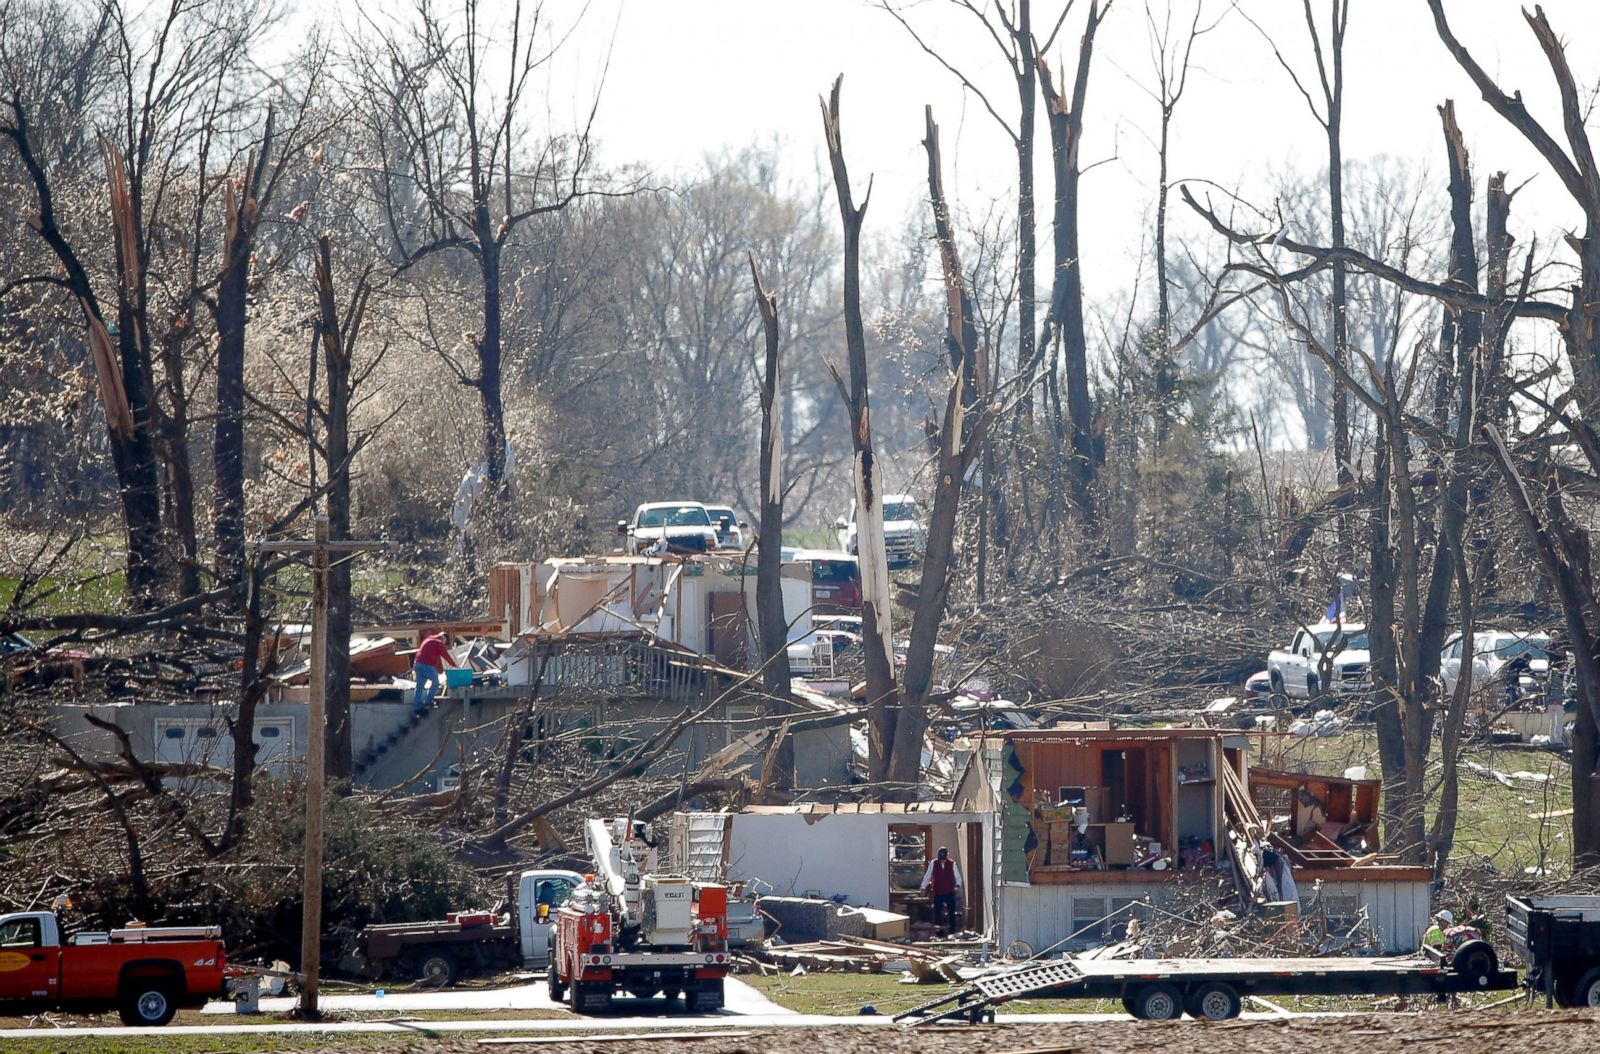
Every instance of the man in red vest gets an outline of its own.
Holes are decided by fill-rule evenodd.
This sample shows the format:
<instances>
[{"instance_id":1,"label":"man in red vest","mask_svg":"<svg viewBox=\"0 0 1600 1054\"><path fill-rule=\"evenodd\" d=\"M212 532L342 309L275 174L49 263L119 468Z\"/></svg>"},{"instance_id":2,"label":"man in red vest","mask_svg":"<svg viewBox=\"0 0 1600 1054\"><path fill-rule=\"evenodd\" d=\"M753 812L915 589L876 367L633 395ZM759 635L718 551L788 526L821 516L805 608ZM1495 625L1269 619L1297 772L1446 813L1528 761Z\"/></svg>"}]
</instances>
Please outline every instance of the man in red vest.
<instances>
[{"instance_id":1,"label":"man in red vest","mask_svg":"<svg viewBox=\"0 0 1600 1054\"><path fill-rule=\"evenodd\" d=\"M957 930L957 893L961 886L961 879L956 863L951 859L947 848L940 847L934 860L929 863L920 887L924 891L931 889L933 896L933 911L935 923L943 926L940 936L945 936ZM941 910L945 915L941 923Z\"/></svg>"}]
</instances>

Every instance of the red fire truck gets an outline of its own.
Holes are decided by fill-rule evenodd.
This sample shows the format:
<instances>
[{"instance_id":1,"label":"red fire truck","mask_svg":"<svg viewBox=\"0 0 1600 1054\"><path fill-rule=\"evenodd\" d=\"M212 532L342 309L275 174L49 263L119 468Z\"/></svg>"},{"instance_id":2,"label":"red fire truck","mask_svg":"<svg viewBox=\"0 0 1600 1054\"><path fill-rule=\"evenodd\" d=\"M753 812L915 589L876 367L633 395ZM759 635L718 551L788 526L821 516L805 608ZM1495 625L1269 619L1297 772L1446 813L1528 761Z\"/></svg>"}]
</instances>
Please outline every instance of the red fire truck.
<instances>
[{"instance_id":1,"label":"red fire truck","mask_svg":"<svg viewBox=\"0 0 1600 1054\"><path fill-rule=\"evenodd\" d=\"M623 820L588 820L585 837L596 869L559 909L551 935L548 977L551 998L568 1000L574 1010L585 1013L609 1010L613 994L626 993L641 999L661 995L672 1001L682 994L686 1010L709 1011L722 1008L729 964L726 923L727 891L725 886L695 882L680 876L652 873L655 840L650 825Z\"/></svg>"}]
</instances>

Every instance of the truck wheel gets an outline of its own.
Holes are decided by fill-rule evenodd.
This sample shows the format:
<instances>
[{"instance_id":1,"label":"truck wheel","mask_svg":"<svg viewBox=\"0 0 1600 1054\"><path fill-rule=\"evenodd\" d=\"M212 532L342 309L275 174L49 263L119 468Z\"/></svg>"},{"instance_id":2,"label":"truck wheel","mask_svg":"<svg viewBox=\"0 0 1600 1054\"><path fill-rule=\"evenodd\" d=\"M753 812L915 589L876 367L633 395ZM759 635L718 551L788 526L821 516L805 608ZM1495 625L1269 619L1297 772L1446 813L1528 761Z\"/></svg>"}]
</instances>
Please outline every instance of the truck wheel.
<instances>
[{"instance_id":1,"label":"truck wheel","mask_svg":"<svg viewBox=\"0 0 1600 1054\"><path fill-rule=\"evenodd\" d=\"M1177 988L1170 984L1156 983L1141 988L1133 994L1132 999L1135 1016L1143 1020L1171 1020L1181 1017L1184 1011L1183 1001Z\"/></svg>"},{"instance_id":2,"label":"truck wheel","mask_svg":"<svg viewBox=\"0 0 1600 1054\"><path fill-rule=\"evenodd\" d=\"M1218 982L1209 982L1199 986L1189 994L1186 1008L1190 1016L1197 1020L1221 1021L1237 1017L1241 1010L1240 996L1232 986Z\"/></svg>"},{"instance_id":3,"label":"truck wheel","mask_svg":"<svg viewBox=\"0 0 1600 1054\"><path fill-rule=\"evenodd\" d=\"M1281 706L1285 696L1282 674L1275 670L1270 672L1269 677L1269 683L1270 693L1274 700Z\"/></svg>"},{"instance_id":4,"label":"truck wheel","mask_svg":"<svg viewBox=\"0 0 1600 1054\"><path fill-rule=\"evenodd\" d=\"M701 981L693 987L685 989L685 1009L692 1012L710 1012L722 1009L724 1005L724 982L720 978L715 980Z\"/></svg>"},{"instance_id":5,"label":"truck wheel","mask_svg":"<svg viewBox=\"0 0 1600 1054\"><path fill-rule=\"evenodd\" d=\"M1600 1008L1600 966L1591 970L1580 978L1573 991L1572 1005L1579 1007Z\"/></svg>"},{"instance_id":6,"label":"truck wheel","mask_svg":"<svg viewBox=\"0 0 1600 1054\"><path fill-rule=\"evenodd\" d=\"M1318 695L1320 688L1319 681L1316 675L1308 675L1307 680L1307 690L1308 698L1314 698Z\"/></svg>"},{"instance_id":7,"label":"truck wheel","mask_svg":"<svg viewBox=\"0 0 1600 1054\"><path fill-rule=\"evenodd\" d=\"M168 981L135 979L124 985L119 1000L119 1017L125 1025L132 1027L162 1027L171 1021L176 1012L177 1006L173 996L171 985Z\"/></svg>"},{"instance_id":8,"label":"truck wheel","mask_svg":"<svg viewBox=\"0 0 1600 1054\"><path fill-rule=\"evenodd\" d=\"M548 996L552 1002L562 1002L566 993L566 986L561 982L555 959L552 957L549 963L547 971Z\"/></svg>"},{"instance_id":9,"label":"truck wheel","mask_svg":"<svg viewBox=\"0 0 1600 1054\"><path fill-rule=\"evenodd\" d=\"M427 986L436 987L454 985L460 978L460 967L455 957L447 951L428 952L420 957L417 973L419 982Z\"/></svg>"}]
</instances>

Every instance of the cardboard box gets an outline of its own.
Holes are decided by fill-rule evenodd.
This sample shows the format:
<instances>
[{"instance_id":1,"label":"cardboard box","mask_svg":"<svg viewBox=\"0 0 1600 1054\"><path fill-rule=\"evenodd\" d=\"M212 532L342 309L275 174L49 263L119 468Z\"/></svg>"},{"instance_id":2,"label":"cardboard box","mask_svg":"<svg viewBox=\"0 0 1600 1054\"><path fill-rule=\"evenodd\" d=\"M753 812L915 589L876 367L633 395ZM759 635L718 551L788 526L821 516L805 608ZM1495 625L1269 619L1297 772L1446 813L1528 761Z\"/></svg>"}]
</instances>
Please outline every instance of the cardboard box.
<instances>
[{"instance_id":1,"label":"cardboard box","mask_svg":"<svg viewBox=\"0 0 1600 1054\"><path fill-rule=\"evenodd\" d=\"M866 936L881 941L890 941L909 937L910 916L886 910L868 907L854 907L850 909L860 914L866 923Z\"/></svg>"},{"instance_id":2,"label":"cardboard box","mask_svg":"<svg viewBox=\"0 0 1600 1054\"><path fill-rule=\"evenodd\" d=\"M1128 823L1109 822L1102 825L1105 833L1104 858L1107 866L1132 866L1137 858L1137 848L1134 837L1134 824Z\"/></svg>"}]
</instances>

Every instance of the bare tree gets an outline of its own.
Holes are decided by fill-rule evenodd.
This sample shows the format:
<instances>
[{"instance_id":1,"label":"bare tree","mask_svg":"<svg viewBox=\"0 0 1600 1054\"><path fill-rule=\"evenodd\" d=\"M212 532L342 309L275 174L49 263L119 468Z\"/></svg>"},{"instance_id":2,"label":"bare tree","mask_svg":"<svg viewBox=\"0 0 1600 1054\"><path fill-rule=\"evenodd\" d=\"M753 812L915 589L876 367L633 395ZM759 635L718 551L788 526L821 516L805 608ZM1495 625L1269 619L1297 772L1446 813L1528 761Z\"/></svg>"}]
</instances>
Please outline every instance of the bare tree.
<instances>
[{"instance_id":1,"label":"bare tree","mask_svg":"<svg viewBox=\"0 0 1600 1054\"><path fill-rule=\"evenodd\" d=\"M1071 99L1055 90L1044 53L1038 56L1039 80L1046 107L1051 143L1055 195L1052 215L1054 249L1052 294L1040 346L1047 349L1052 334L1061 348L1067 393L1067 418L1071 432L1071 457L1068 475L1078 515L1092 532L1097 527L1092 487L1096 469L1093 441L1087 342L1084 321L1083 287L1078 224L1079 187L1082 170L1081 147L1091 60L1096 33L1112 4L1110 0L1102 10L1097 0L1092 0L1080 45ZM1056 448L1061 447L1061 401L1056 382L1057 371L1053 354L1047 375L1047 394L1051 402ZM1059 489L1059 480L1052 480L1053 487Z\"/></svg>"},{"instance_id":2,"label":"bare tree","mask_svg":"<svg viewBox=\"0 0 1600 1054\"><path fill-rule=\"evenodd\" d=\"M861 579L863 634L868 709L869 775L876 781L888 778L895 741L895 726L900 706L892 659L891 601L882 517L882 471L874 443L868 386L869 373L860 294L860 235L871 190L871 183L859 207L854 204L842 143L839 109L842 75L834 83L830 96L820 101L825 135L844 232L844 315L850 379L848 385L834 364L829 365L849 413L852 443L855 453L853 480L856 503L857 547Z\"/></svg>"},{"instance_id":3,"label":"bare tree","mask_svg":"<svg viewBox=\"0 0 1600 1054\"><path fill-rule=\"evenodd\" d=\"M1585 222L1584 236L1567 238L1578 259L1577 284L1569 289L1570 304L1556 315L1574 382L1573 395L1580 413L1559 415L1592 471L1600 471L1600 441L1592 424L1600 415L1600 325L1595 324L1594 305L1600 302L1600 171L1587 126L1588 106L1569 65L1563 44L1541 8L1522 12L1548 63L1559 94L1565 146L1527 109L1520 92L1508 95L1453 34L1440 0L1428 0L1441 41L1493 110L1535 148L1582 211ZM1575 866L1600 863L1600 675L1600 599L1592 578L1590 536L1564 503L1553 474L1545 474L1546 499L1542 517L1532 503L1518 468L1493 426L1484 425L1495 460L1512 489L1514 505L1562 609L1572 644L1579 696L1572 746L1573 842Z\"/></svg>"},{"instance_id":4,"label":"bare tree","mask_svg":"<svg viewBox=\"0 0 1600 1054\"><path fill-rule=\"evenodd\" d=\"M150 21L117 5L107 5L95 31L81 40L78 61L114 65L103 102L114 118L101 138L111 223L111 295L97 289L96 259L89 249L104 236L79 230L58 210L60 186L38 150L31 119L44 103L24 94L25 79L7 72L8 92L0 134L11 142L37 207L32 228L49 249L57 270L26 277L23 284L47 284L65 291L81 312L103 403L127 538L126 588L130 597L150 606L170 586L191 597L199 591L193 488L188 452L189 400L185 367L188 344L194 339L200 241L179 239L173 272L164 271L174 234L188 226L172 211L184 193L191 143L183 128L208 128L235 106L243 52L258 12L255 6L231 7L209 0L199 5L171 2ZM15 62L7 32L0 59L10 72Z\"/></svg>"},{"instance_id":5,"label":"bare tree","mask_svg":"<svg viewBox=\"0 0 1600 1054\"><path fill-rule=\"evenodd\" d=\"M351 464L356 450L352 444L350 414L356 390L381 360L381 354L371 358L362 372L355 369L355 352L371 297L370 264L357 277L350 300L342 313L336 304L331 239L324 234L317 239L316 273L317 311L315 327L322 345L326 383L326 402L322 414L325 436L323 448L328 474L327 510L330 541L349 541L351 513L350 500ZM334 561L328 572L327 686L325 695L327 775L337 780L352 777L350 694L350 641L352 626L350 559Z\"/></svg>"},{"instance_id":6,"label":"bare tree","mask_svg":"<svg viewBox=\"0 0 1600 1054\"><path fill-rule=\"evenodd\" d=\"M780 716L786 716L791 674L788 658L788 622L783 602L781 571L783 511L785 488L782 473L782 421L778 396L782 386L777 295L764 287L752 255L749 260L753 286L763 325L765 340L764 368L760 380L761 427L760 472L761 497L758 528L757 605L762 677L765 691ZM792 786L794 764L792 738L784 735L770 783L780 789Z\"/></svg>"},{"instance_id":7,"label":"bare tree","mask_svg":"<svg viewBox=\"0 0 1600 1054\"><path fill-rule=\"evenodd\" d=\"M946 611L957 529L957 517L966 476L982 447L992 411L987 402L988 353L979 340L970 291L962 270L943 182L938 130L930 106L925 110L929 192L944 279L947 327L946 345L951 375L943 418L938 425L933 506L929 520L928 547L923 559L905 671L905 689L900 713L895 723L890 779L896 782L915 783L920 777L937 638Z\"/></svg>"},{"instance_id":8,"label":"bare tree","mask_svg":"<svg viewBox=\"0 0 1600 1054\"><path fill-rule=\"evenodd\" d=\"M370 121L371 146L377 153L374 186L385 232L401 275L434 258L465 257L477 276L482 331L471 335L476 368L456 368L458 382L475 389L481 405L484 431L482 458L491 491L498 493L504 475L506 439L503 379L504 254L516 229L533 218L561 211L597 189L588 183L593 165L591 130L599 100L597 96L581 130L531 143L523 123L540 74L552 61L567 38L550 34L543 2L516 1L501 21L479 0L461 0L459 10L444 12L431 0L415 0L411 20L401 29L374 28L369 40L357 40L351 60L359 77L360 109Z\"/></svg>"},{"instance_id":9,"label":"bare tree","mask_svg":"<svg viewBox=\"0 0 1600 1054\"><path fill-rule=\"evenodd\" d=\"M1298 71L1259 25L1251 20L1273 51L1274 56L1293 82L1315 120L1323 128L1327 144L1327 192L1331 231L1331 248L1338 250L1346 246L1344 203L1344 166L1342 148L1344 73L1344 46L1348 26L1349 0L1328 0L1327 31L1319 29L1315 0L1302 0L1303 12L1315 62L1320 108ZM1353 476L1348 394L1336 375L1332 387L1333 450L1338 488L1349 485ZM1348 366L1347 263L1336 259L1330 266L1332 287L1330 303L1331 333L1329 342L1340 365ZM1344 517L1339 518L1340 543L1346 557L1352 550Z\"/></svg>"}]
</instances>

